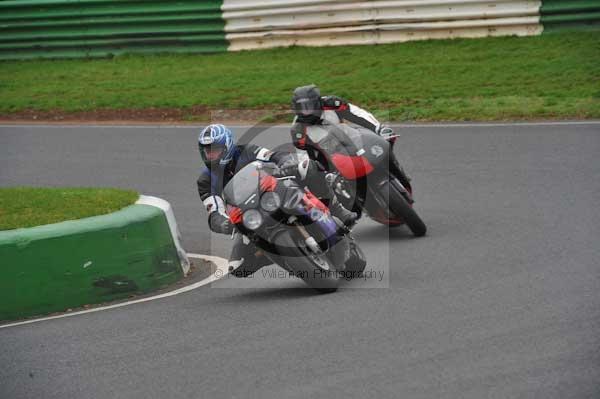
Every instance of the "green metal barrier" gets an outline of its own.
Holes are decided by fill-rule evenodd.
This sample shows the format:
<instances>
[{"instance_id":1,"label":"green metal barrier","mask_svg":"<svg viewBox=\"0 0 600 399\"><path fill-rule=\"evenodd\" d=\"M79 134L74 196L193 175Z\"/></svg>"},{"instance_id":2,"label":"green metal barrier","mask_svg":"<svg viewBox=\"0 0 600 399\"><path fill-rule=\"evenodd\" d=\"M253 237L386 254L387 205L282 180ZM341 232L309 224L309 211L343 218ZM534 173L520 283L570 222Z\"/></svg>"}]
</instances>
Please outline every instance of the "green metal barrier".
<instances>
[{"instance_id":1,"label":"green metal barrier","mask_svg":"<svg viewBox=\"0 0 600 399\"><path fill-rule=\"evenodd\" d=\"M550 33L559 31L576 30L595 30L600 29L600 0L543 0L542 6L540 11L541 15L541 22L544 27L544 33Z\"/></svg>"},{"instance_id":2,"label":"green metal barrier","mask_svg":"<svg viewBox=\"0 0 600 399\"><path fill-rule=\"evenodd\" d=\"M151 53L170 52L201 53L222 52L227 50L221 8L222 0L184 0L176 1L154 0L12 0L0 2L0 59L103 57L128 53Z\"/></svg>"},{"instance_id":3,"label":"green metal barrier","mask_svg":"<svg viewBox=\"0 0 600 399\"><path fill-rule=\"evenodd\" d=\"M164 212L157 207L146 205L133 205L111 214L25 229L0 231L0 321L60 311L84 305L104 302L150 291L180 279L183 274L175 245Z\"/></svg>"}]
</instances>

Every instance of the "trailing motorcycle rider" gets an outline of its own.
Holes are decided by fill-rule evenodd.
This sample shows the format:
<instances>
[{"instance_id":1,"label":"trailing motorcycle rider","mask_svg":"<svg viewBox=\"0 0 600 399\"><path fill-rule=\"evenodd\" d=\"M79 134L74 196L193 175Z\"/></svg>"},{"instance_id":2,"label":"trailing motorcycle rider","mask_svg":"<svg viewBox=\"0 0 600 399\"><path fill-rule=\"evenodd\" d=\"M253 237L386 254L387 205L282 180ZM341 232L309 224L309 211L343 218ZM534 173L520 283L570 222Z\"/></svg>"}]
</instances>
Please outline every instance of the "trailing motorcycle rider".
<instances>
[{"instance_id":1,"label":"trailing motorcycle rider","mask_svg":"<svg viewBox=\"0 0 600 399\"><path fill-rule=\"evenodd\" d=\"M272 162L278 164L281 168L282 174L295 176L297 180L306 186L317 196L329 201L329 208L332 214L342 221L346 226L350 226L356 221L357 215L345 209L337 200L330 187L325 180L325 174L314 161L307 159L299 163L291 154L284 152L275 152L263 147L252 144L242 145L235 144L233 132L222 124L211 124L203 129L199 135L198 142L201 157L206 167L202 171L197 181L198 192L208 213L208 226L214 233L232 234L233 228L221 195L224 187L238 171L248 164L255 161ZM229 261L229 268L236 277L247 277L263 266L272 263L264 256L258 256L255 246L251 243L244 243L241 235L237 235Z\"/></svg>"},{"instance_id":2,"label":"trailing motorcycle rider","mask_svg":"<svg viewBox=\"0 0 600 399\"><path fill-rule=\"evenodd\" d=\"M305 150L310 158L318 162L328 171L332 171L326 156L321 152L316 144L311 141L307 134L307 127L311 125L317 125L338 124L347 121L360 126L382 136L393 136L393 130L389 127L382 124L369 112L337 96L322 96L318 87L314 85L300 86L294 90L291 105L292 111L296 114L291 130L292 140L296 148ZM389 167L394 169L401 182L406 186L410 186L410 179L400 166L392 151L391 154ZM395 139L392 139L390 144L394 144Z\"/></svg>"}]
</instances>

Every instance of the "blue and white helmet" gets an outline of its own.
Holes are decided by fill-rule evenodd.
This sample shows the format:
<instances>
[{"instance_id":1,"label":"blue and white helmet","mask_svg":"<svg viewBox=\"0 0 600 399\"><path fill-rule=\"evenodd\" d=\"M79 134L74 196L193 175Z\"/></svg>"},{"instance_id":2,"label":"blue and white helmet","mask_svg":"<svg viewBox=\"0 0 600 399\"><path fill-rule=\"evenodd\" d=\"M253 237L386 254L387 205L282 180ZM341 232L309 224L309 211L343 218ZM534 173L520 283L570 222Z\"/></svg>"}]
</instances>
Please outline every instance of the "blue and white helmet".
<instances>
[{"instance_id":1,"label":"blue and white helmet","mask_svg":"<svg viewBox=\"0 0 600 399\"><path fill-rule=\"evenodd\" d=\"M234 136L230 129L221 124L211 124L203 129L198 138L199 150L204 163L209 167L214 166L218 164L225 165L230 162L233 156L235 148L234 141Z\"/></svg>"}]
</instances>

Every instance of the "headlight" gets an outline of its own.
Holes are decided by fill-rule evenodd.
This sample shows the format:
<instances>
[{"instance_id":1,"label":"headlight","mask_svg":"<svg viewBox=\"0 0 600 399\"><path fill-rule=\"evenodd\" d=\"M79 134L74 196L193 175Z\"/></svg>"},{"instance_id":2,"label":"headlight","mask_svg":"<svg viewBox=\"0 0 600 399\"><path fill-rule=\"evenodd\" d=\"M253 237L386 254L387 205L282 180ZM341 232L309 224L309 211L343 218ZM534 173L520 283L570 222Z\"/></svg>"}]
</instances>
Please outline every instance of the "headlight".
<instances>
[{"instance_id":1,"label":"headlight","mask_svg":"<svg viewBox=\"0 0 600 399\"><path fill-rule=\"evenodd\" d=\"M254 209L248 209L243 215L243 222L244 226L250 230L256 230L261 226L263 222L263 218L261 214L258 210Z\"/></svg>"},{"instance_id":2,"label":"headlight","mask_svg":"<svg viewBox=\"0 0 600 399\"><path fill-rule=\"evenodd\" d=\"M260 205L264 210L268 212L272 212L276 210L280 207L281 203L280 197L277 193L273 192L267 192L262 195L260 201Z\"/></svg>"}]
</instances>

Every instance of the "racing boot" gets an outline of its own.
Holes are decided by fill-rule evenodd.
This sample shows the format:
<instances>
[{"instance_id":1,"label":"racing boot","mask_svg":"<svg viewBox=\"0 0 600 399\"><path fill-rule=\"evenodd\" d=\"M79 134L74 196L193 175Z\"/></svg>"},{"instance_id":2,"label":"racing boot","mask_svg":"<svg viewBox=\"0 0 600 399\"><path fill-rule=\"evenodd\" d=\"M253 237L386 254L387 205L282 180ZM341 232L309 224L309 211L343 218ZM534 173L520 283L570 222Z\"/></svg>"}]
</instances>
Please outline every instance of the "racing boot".
<instances>
[{"instance_id":1,"label":"racing boot","mask_svg":"<svg viewBox=\"0 0 600 399\"><path fill-rule=\"evenodd\" d=\"M329 207L331 214L339 219L343 223L346 228L350 229L357 221L359 217L358 214L347 209L340 203L338 199L334 196L330 202Z\"/></svg>"},{"instance_id":2,"label":"racing boot","mask_svg":"<svg viewBox=\"0 0 600 399\"><path fill-rule=\"evenodd\" d=\"M247 250L246 246L243 241L243 236L240 234L235 234L234 239L233 247L229 258L228 267L229 273L232 273L243 265L247 257Z\"/></svg>"},{"instance_id":3,"label":"racing boot","mask_svg":"<svg viewBox=\"0 0 600 399\"><path fill-rule=\"evenodd\" d=\"M398 137L399 136L395 135L393 129L385 125L381 125L377 132L377 134L386 139L390 144L393 150L393 148L395 143Z\"/></svg>"},{"instance_id":4,"label":"racing boot","mask_svg":"<svg viewBox=\"0 0 600 399\"><path fill-rule=\"evenodd\" d=\"M252 242L244 243L244 237L240 234L236 234L236 235L229 261L229 273L235 277L242 278L250 277L258 270L263 267L273 263L270 259L266 257L262 251L258 250Z\"/></svg>"}]
</instances>

